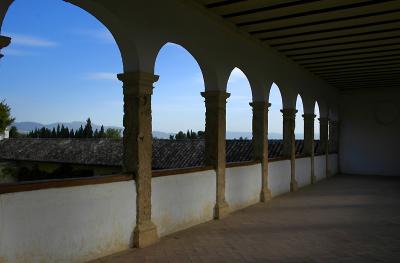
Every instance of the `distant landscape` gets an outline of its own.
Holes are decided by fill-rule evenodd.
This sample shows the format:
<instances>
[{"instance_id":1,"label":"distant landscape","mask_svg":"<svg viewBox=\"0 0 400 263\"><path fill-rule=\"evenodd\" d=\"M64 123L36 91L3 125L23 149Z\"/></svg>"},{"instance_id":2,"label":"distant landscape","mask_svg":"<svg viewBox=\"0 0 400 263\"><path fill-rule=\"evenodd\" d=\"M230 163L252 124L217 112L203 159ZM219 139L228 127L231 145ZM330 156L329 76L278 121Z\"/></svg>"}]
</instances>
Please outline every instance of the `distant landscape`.
<instances>
[{"instance_id":1,"label":"distant landscape","mask_svg":"<svg viewBox=\"0 0 400 263\"><path fill-rule=\"evenodd\" d=\"M76 130L80 128L81 125L85 127L86 122L80 121L76 121L72 122L60 122L48 124L44 124L36 122L17 122L12 125L16 126L19 132L23 133L27 133L30 131L44 127L50 129L57 128L58 125L66 127ZM240 137L250 139L252 138L252 132L237 132L227 131L227 136L226 134L227 139L239 139ZM160 139L168 139L171 135L175 135L175 133L171 132L157 131L153 131L153 136ZM269 139L281 139L282 135L278 133L269 133ZM123 127L111 126L104 126L105 130L106 129L110 128L123 130ZM93 130L100 129L101 125L96 124L92 123ZM296 138L303 138L303 134L296 134Z\"/></svg>"}]
</instances>

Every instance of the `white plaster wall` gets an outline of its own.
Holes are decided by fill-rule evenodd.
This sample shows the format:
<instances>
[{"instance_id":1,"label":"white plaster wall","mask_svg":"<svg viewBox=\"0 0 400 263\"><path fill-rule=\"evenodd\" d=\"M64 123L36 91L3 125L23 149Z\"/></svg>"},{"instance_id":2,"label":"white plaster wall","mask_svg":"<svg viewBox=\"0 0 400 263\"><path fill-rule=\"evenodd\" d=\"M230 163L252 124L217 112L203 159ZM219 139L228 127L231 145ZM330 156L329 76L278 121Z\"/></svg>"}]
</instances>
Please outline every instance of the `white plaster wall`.
<instances>
[{"instance_id":1,"label":"white plaster wall","mask_svg":"<svg viewBox=\"0 0 400 263\"><path fill-rule=\"evenodd\" d=\"M231 210L237 210L254 204L260 202L261 182L261 164L257 164L255 165L238 167L226 168L226 198Z\"/></svg>"},{"instance_id":2,"label":"white plaster wall","mask_svg":"<svg viewBox=\"0 0 400 263\"><path fill-rule=\"evenodd\" d=\"M135 225L136 213L135 205L136 193L134 181L113 183L33 191L5 194L0 195L0 262L4 263L41 262L83 262L123 250L129 247L131 236Z\"/></svg>"},{"instance_id":3,"label":"white plaster wall","mask_svg":"<svg viewBox=\"0 0 400 263\"><path fill-rule=\"evenodd\" d=\"M216 199L216 175L214 170L206 171L193 173L153 178L152 183L152 210L153 222L157 225L159 235L164 236L170 233L185 229L191 226L208 221L213 219L213 211Z\"/></svg>"},{"instance_id":4,"label":"white plaster wall","mask_svg":"<svg viewBox=\"0 0 400 263\"><path fill-rule=\"evenodd\" d=\"M320 155L314 157L314 166L315 164L314 173L315 174L317 181L319 181L325 179L326 179L326 155Z\"/></svg>"},{"instance_id":5,"label":"white plaster wall","mask_svg":"<svg viewBox=\"0 0 400 263\"><path fill-rule=\"evenodd\" d=\"M9 130L7 129L2 133L0 133L0 140L8 139L9 137Z\"/></svg>"},{"instance_id":6,"label":"white plaster wall","mask_svg":"<svg viewBox=\"0 0 400 263\"><path fill-rule=\"evenodd\" d=\"M330 154L329 157L328 168L331 174L332 175L336 175L338 172L338 155L336 154Z\"/></svg>"},{"instance_id":7,"label":"white plaster wall","mask_svg":"<svg viewBox=\"0 0 400 263\"><path fill-rule=\"evenodd\" d=\"M343 92L341 96L340 109L340 147L340 160L341 172L351 174L380 175L400 175L399 155L400 141L400 89L390 89L378 88L376 89L365 89Z\"/></svg>"},{"instance_id":8,"label":"white plaster wall","mask_svg":"<svg viewBox=\"0 0 400 263\"><path fill-rule=\"evenodd\" d=\"M303 187L307 185L311 184L311 159L309 158L298 158L300 159L296 159L295 172L296 180L298 184L298 187Z\"/></svg>"},{"instance_id":9,"label":"white plaster wall","mask_svg":"<svg viewBox=\"0 0 400 263\"><path fill-rule=\"evenodd\" d=\"M269 175L268 180L271 193L273 197L282 194L289 192L290 192L290 175L291 173L290 160L284 160L282 161L270 162L269 165Z\"/></svg>"}]
</instances>

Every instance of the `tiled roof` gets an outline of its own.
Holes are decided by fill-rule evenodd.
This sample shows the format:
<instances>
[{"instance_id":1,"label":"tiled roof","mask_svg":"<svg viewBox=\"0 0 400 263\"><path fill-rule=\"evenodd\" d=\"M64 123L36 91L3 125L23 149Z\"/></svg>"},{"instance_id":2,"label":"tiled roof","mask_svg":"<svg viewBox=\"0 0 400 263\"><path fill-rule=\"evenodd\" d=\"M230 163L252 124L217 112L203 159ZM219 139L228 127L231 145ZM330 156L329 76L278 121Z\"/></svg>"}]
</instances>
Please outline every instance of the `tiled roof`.
<instances>
[{"instance_id":1,"label":"tiled roof","mask_svg":"<svg viewBox=\"0 0 400 263\"><path fill-rule=\"evenodd\" d=\"M14 160L44 162L51 162L89 165L122 166L122 139L37 139L21 138L19 139L11 139L0 141L0 160ZM153 142L153 165L153 170L203 166L205 162L204 157L204 140L167 140L155 139ZM227 156L227 162L240 162L253 160L253 146L251 140L227 140L226 146ZM269 158L275 158L279 156L282 149L282 140L269 140ZM296 140L296 154L300 153L303 147L303 140Z\"/></svg>"}]
</instances>

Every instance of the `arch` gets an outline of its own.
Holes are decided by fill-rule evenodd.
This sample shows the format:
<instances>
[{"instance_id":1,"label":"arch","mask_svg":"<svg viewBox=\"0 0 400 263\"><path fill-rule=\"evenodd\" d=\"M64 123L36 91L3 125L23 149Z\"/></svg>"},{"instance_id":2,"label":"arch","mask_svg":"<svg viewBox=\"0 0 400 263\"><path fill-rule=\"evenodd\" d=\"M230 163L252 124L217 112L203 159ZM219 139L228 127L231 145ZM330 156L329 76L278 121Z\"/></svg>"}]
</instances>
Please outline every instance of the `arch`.
<instances>
[{"instance_id":1,"label":"arch","mask_svg":"<svg viewBox=\"0 0 400 263\"><path fill-rule=\"evenodd\" d=\"M313 114L314 112L315 104L315 100L311 94L305 93L300 93L304 109L304 113L307 114Z\"/></svg>"},{"instance_id":2,"label":"arch","mask_svg":"<svg viewBox=\"0 0 400 263\"><path fill-rule=\"evenodd\" d=\"M314 123L314 138L315 140L319 140L320 138L320 127L319 118L321 117L320 113L320 109L318 101L316 101L315 104L314 109L314 113L316 116Z\"/></svg>"},{"instance_id":3,"label":"arch","mask_svg":"<svg viewBox=\"0 0 400 263\"><path fill-rule=\"evenodd\" d=\"M126 32L124 25L119 21L120 20L106 8L101 4L95 1L79 0L62 0L64 1L81 8L93 16L105 26L109 30L116 42L119 48L123 65L124 71L140 71L139 64L139 58L138 53L135 42L130 36L129 32Z\"/></svg>"},{"instance_id":4,"label":"arch","mask_svg":"<svg viewBox=\"0 0 400 263\"><path fill-rule=\"evenodd\" d=\"M184 47L175 43L167 43L159 50L155 64L155 73L159 75L159 79L155 84L152 100L153 110L153 131L171 133L176 133L180 131L186 132L188 130L199 131L203 131L205 126L204 111L205 113L204 100L199 94L204 90L204 80L202 71L195 57Z\"/></svg>"},{"instance_id":5,"label":"arch","mask_svg":"<svg viewBox=\"0 0 400 263\"><path fill-rule=\"evenodd\" d=\"M297 109L295 124L295 138L298 139L304 139L304 121L303 117L302 117L305 111L304 108L302 97L299 93L296 100L296 111Z\"/></svg>"},{"instance_id":6,"label":"arch","mask_svg":"<svg viewBox=\"0 0 400 263\"><path fill-rule=\"evenodd\" d=\"M226 90L226 84L231 68L226 65L213 61L212 57L204 56L204 51L201 47L195 46L191 42L180 39L171 38L168 40L164 40L158 43L146 43L146 52L150 53L149 57L153 63L151 67L154 72L158 55L165 45L174 44L182 47L195 59L197 63L200 68L203 78L205 87L203 91L218 90Z\"/></svg>"},{"instance_id":7,"label":"arch","mask_svg":"<svg viewBox=\"0 0 400 263\"><path fill-rule=\"evenodd\" d=\"M296 105L295 106L296 100L296 96L297 94L292 90L286 86L285 86L283 81L279 82L274 81L270 88L270 89L267 90L267 94L268 98L270 95L269 95L274 84L278 87L281 95L282 101L282 109L294 109Z\"/></svg>"},{"instance_id":8,"label":"arch","mask_svg":"<svg viewBox=\"0 0 400 263\"><path fill-rule=\"evenodd\" d=\"M33 48L40 49L41 57L34 55L28 59L9 59L11 67L5 64L0 75L7 76L8 85L15 91L6 91L4 96L12 98L20 105L16 92L24 92L29 99L24 107L14 107L15 112L22 108L15 114L22 116L18 121L25 121L32 118L39 122L47 123L83 120L90 117L94 123L122 127L122 99L121 84L117 79L116 73L122 70L123 64L119 47L108 28L87 10L61 1L53 1L43 4L31 2L17 1L12 1L2 26L3 30L15 31L20 34L35 35L34 31L38 33L45 32L56 39L43 39L24 40L24 47L37 46ZM110 40L110 44L101 48L90 46L96 41L90 38L91 43L75 42L73 38L77 33L71 30L70 20L75 20L74 26L81 25L80 22L87 23L95 29L104 30ZM42 7L48 7L63 14L60 19L54 21L52 16L45 15L48 11ZM36 21L36 15L42 11L42 19L36 23L26 21L29 16L30 21ZM76 99L81 100L72 107L69 102ZM40 91L36 89L27 89L27 85L40 87ZM106 56L99 56L97 49L106 52ZM21 10L25 16L25 20L20 22ZM109 88L109 91L103 92L98 89ZM91 107L87 106L82 100L87 100ZM77 44L77 47L71 47L71 43ZM29 79L28 83L21 80L22 79ZM116 123L115 116L119 117ZM19 63L16 69L15 63ZM79 90L79 86L85 88ZM110 89L110 85L115 88ZM18 25L11 28L12 25Z\"/></svg>"},{"instance_id":9,"label":"arch","mask_svg":"<svg viewBox=\"0 0 400 263\"><path fill-rule=\"evenodd\" d=\"M202 55L194 48L190 48L192 47L184 42L180 41L165 41L161 43L160 43L154 47L154 51L152 55L153 57L152 62L153 60L153 71L156 72L156 68L157 60L159 56L162 51L166 46L175 45L180 47L194 59L198 65L201 71L204 81L205 83L206 81L206 76L208 76L212 75L207 64L204 60Z\"/></svg>"},{"instance_id":10,"label":"arch","mask_svg":"<svg viewBox=\"0 0 400 263\"><path fill-rule=\"evenodd\" d=\"M327 102L322 98L317 98L319 109L320 117L325 118L329 117L328 116L328 114L329 108Z\"/></svg>"},{"instance_id":11,"label":"arch","mask_svg":"<svg viewBox=\"0 0 400 263\"><path fill-rule=\"evenodd\" d=\"M126 32L125 28L113 14L103 6L97 2L88 0L63 0L62 2L68 3L81 9L91 15L107 28L107 29L112 35L118 47L124 70L125 71L134 71L138 70L139 66L139 60L138 55L135 44ZM16 0L0 0L0 32L2 32L2 28L4 20L10 7ZM11 44L12 46L12 39Z\"/></svg>"},{"instance_id":12,"label":"arch","mask_svg":"<svg viewBox=\"0 0 400 263\"><path fill-rule=\"evenodd\" d=\"M249 104L252 100L251 86L246 74L240 69L236 66L231 72L227 81L227 91L231 94L229 99L227 100L226 113L226 121L227 139L238 139L241 137L250 139L252 132L252 110Z\"/></svg>"},{"instance_id":13,"label":"arch","mask_svg":"<svg viewBox=\"0 0 400 263\"><path fill-rule=\"evenodd\" d=\"M282 95L281 90L277 84L273 83L270 88L268 94L268 101L271 105L269 109L268 116L268 131L269 139L282 139L283 137L283 117L281 111L283 107L283 99Z\"/></svg>"}]
</instances>

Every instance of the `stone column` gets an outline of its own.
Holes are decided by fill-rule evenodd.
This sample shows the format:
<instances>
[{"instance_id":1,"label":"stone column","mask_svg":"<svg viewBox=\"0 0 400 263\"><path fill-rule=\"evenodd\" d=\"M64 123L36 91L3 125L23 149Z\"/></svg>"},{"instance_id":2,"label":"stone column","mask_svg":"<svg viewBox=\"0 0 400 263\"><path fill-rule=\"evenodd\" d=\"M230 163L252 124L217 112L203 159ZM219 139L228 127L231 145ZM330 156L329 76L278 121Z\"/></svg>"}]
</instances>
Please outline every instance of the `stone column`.
<instances>
[{"instance_id":1,"label":"stone column","mask_svg":"<svg viewBox=\"0 0 400 263\"><path fill-rule=\"evenodd\" d=\"M268 108L272 105L267 102L263 101L256 101L249 104L252 106L253 112L253 120L252 124L254 157L255 160L260 161L262 169L262 184L260 196L260 201L265 202L271 199L271 192L269 188L268 181Z\"/></svg>"},{"instance_id":2,"label":"stone column","mask_svg":"<svg viewBox=\"0 0 400 263\"><path fill-rule=\"evenodd\" d=\"M296 191L298 189L297 182L295 176L295 153L296 155L295 148L295 133L294 135L295 127L295 118L297 111L296 109L283 109L281 111L283 115L283 150L282 155L286 157L290 157L291 163L291 177L290 188L292 192Z\"/></svg>"},{"instance_id":3,"label":"stone column","mask_svg":"<svg viewBox=\"0 0 400 263\"><path fill-rule=\"evenodd\" d=\"M339 123L338 121L330 120L329 127L329 132L330 136L329 137L330 151L336 152L338 151L338 147L339 129Z\"/></svg>"},{"instance_id":4,"label":"stone column","mask_svg":"<svg viewBox=\"0 0 400 263\"><path fill-rule=\"evenodd\" d=\"M5 36L1 36L0 34L0 52L1 50L2 48L6 47L10 44L11 40L11 38ZM4 56L0 53L0 59Z\"/></svg>"},{"instance_id":5,"label":"stone column","mask_svg":"<svg viewBox=\"0 0 400 263\"><path fill-rule=\"evenodd\" d=\"M205 141L205 154L206 164L214 167L216 174L216 202L214 210L214 215L215 219L220 219L229 214L229 206L225 198L225 179L226 157L226 101L230 94L223 91L207 91L200 94L205 98L206 114Z\"/></svg>"},{"instance_id":6,"label":"stone column","mask_svg":"<svg viewBox=\"0 0 400 263\"><path fill-rule=\"evenodd\" d=\"M326 153L328 140L328 118L324 117L320 117L322 118L319 118L320 124L320 139L319 148L322 153Z\"/></svg>"},{"instance_id":7,"label":"stone column","mask_svg":"<svg viewBox=\"0 0 400 263\"><path fill-rule=\"evenodd\" d=\"M303 115L304 121L304 146L303 153L310 156L311 164L311 175L310 173L311 179L311 184L315 184L316 182L315 172L314 157L314 122L316 115L314 114L305 114Z\"/></svg>"},{"instance_id":8,"label":"stone column","mask_svg":"<svg viewBox=\"0 0 400 263\"><path fill-rule=\"evenodd\" d=\"M320 119L319 117L320 125L320 147L321 153L325 154L326 164L326 177L328 177L329 176L328 153L329 155L328 150L328 125L329 119L325 117L321 117Z\"/></svg>"},{"instance_id":9,"label":"stone column","mask_svg":"<svg viewBox=\"0 0 400 263\"><path fill-rule=\"evenodd\" d=\"M125 173L132 174L135 179L137 196L136 197L136 226L134 230L133 241L133 245L140 248L145 247L158 241L157 226L152 222L151 215L151 192L152 170L152 128L151 105L151 97L153 89L153 83L157 81L159 77L150 73L140 72L126 72L118 75L118 79L123 82L124 105L124 117L123 121L124 125L123 150L123 169Z\"/></svg>"}]
</instances>

